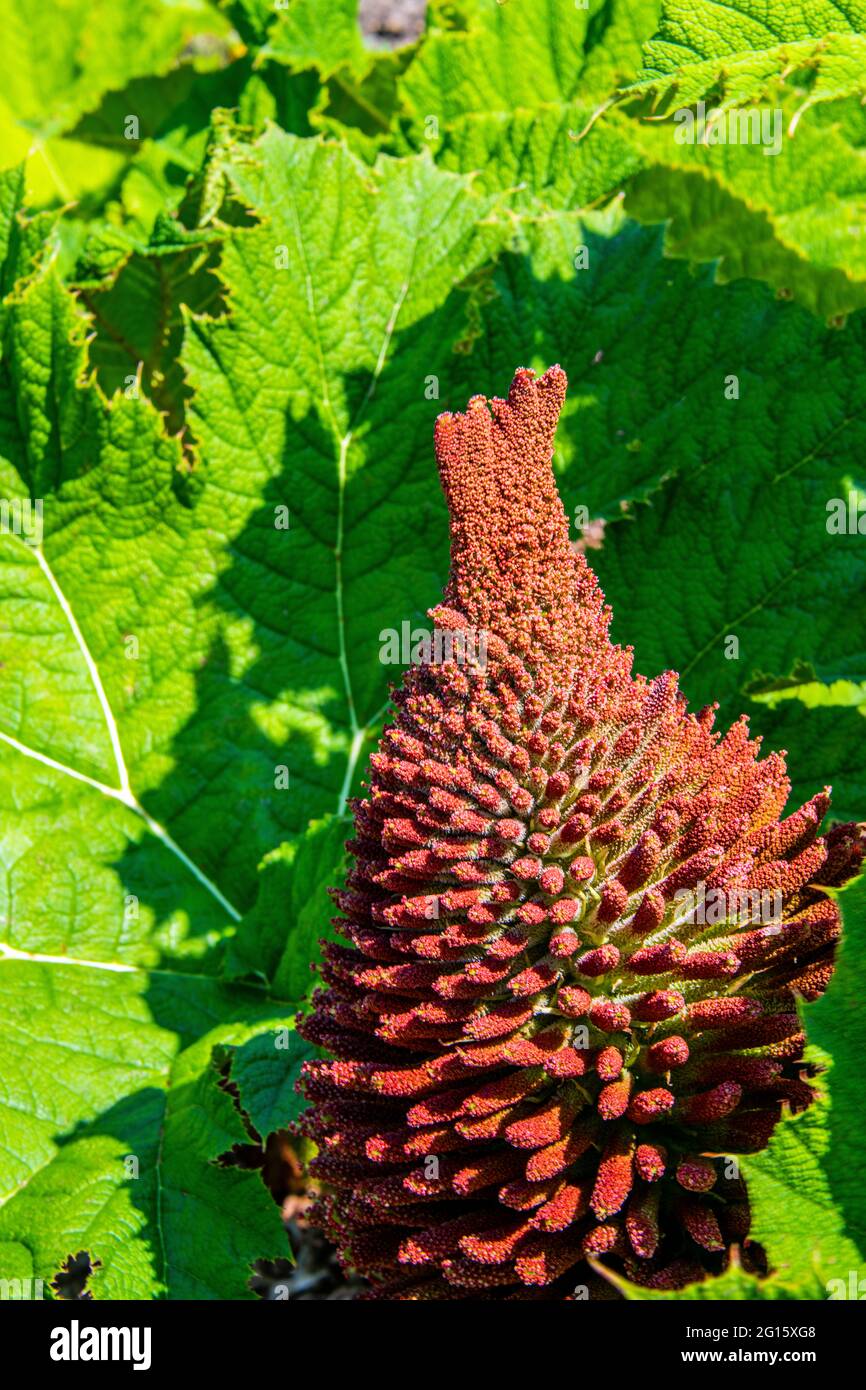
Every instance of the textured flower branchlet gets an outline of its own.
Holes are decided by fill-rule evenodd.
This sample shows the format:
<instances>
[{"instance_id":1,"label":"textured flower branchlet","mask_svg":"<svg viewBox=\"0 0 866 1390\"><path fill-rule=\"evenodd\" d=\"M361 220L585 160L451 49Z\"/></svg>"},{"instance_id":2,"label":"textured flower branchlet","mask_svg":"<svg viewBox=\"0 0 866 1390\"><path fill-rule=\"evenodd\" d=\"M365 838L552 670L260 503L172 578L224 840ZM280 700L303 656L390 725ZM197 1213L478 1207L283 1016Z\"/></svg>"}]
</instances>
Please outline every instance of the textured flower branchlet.
<instances>
[{"instance_id":1,"label":"textured flower branchlet","mask_svg":"<svg viewBox=\"0 0 866 1390\"><path fill-rule=\"evenodd\" d=\"M335 1059L309 1063L302 1084L310 1103L303 1125L319 1147L312 1169L324 1188L318 1215L348 1263L368 1278L372 1298L569 1300L578 1285L595 1296L611 1292L599 1263L653 1288L674 1288L721 1268L750 1225L746 1191L723 1158L764 1148L785 1109L800 1110L813 1099L796 1001L821 994L831 974L840 913L824 888L850 878L862 856L857 829L846 825L818 834L830 802L826 789L782 821L789 785L781 755L762 757L743 719L723 736L713 731L714 708L689 715L673 671L649 681L632 673L631 652L609 642L610 615L592 571L571 545L551 466L554 433L567 383L557 366L540 376L518 370L507 400L472 398L465 414L439 417L435 448L451 518L451 578L442 604L430 612L437 628L487 633L485 668L450 661L413 667L394 696L395 714L372 761L367 797L355 803L354 867L337 899L342 943L326 946L321 988L300 1031ZM687 891L698 888L732 910L690 911ZM771 923L743 908L768 894L782 907Z\"/></svg>"}]
</instances>

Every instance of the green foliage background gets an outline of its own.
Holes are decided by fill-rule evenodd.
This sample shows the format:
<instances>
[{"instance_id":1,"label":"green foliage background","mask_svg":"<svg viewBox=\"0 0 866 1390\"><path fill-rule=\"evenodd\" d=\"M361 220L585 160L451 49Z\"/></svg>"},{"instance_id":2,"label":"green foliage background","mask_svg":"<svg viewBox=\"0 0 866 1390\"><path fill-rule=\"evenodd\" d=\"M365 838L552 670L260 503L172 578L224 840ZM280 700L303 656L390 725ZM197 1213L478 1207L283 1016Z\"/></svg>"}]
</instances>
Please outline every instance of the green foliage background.
<instances>
[{"instance_id":1,"label":"green foliage background","mask_svg":"<svg viewBox=\"0 0 866 1390\"><path fill-rule=\"evenodd\" d=\"M614 632L649 675L673 665L694 706L717 699L723 725L746 710L768 746L787 748L795 801L832 782L835 819L863 816L866 694L866 541L826 529L830 499L866 500L866 2L615 0L433 0L424 36L396 54L364 47L353 0L178 0L118 6L103 0L0 0L0 26L9 46L0 124L0 497L44 502L41 546L5 526L0 537L0 978L0 1277L52 1279L71 1254L89 1251L95 1298L245 1298L253 1261L287 1253L278 1212L257 1173L218 1161L237 1144L259 1145L297 1113L293 1083L306 1049L290 1032L342 868L346 797L357 789L387 709L389 671L379 663L379 630L421 623L447 577L447 528L432 457L433 418L476 392L503 393L516 366L563 363L571 383L554 459L565 504L576 519L605 522L602 547L590 554L615 613ZM862 1113L864 892L858 884L842 894L847 936L831 991L804 1013L815 1056L825 1063L820 1106L781 1125L770 1151L744 1163L773 1277L760 1283L736 1270L684 1298L825 1298L828 1280L863 1274ZM675 142L674 110L703 101L721 112L753 104L782 115L782 149Z\"/></svg>"}]
</instances>

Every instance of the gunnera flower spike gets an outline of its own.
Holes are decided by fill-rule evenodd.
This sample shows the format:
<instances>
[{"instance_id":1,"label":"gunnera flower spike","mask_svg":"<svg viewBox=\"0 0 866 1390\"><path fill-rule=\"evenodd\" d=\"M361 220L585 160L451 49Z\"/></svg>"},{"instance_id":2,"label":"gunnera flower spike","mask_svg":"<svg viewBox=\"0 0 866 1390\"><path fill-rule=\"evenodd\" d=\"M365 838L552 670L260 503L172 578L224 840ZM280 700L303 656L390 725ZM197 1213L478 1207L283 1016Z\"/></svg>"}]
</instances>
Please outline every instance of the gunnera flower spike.
<instances>
[{"instance_id":1,"label":"gunnera flower spike","mask_svg":"<svg viewBox=\"0 0 866 1390\"><path fill-rule=\"evenodd\" d=\"M837 904L822 890L853 875L862 855L856 826L817 833L829 805L827 789L780 821L790 788L781 754L762 758L743 718L722 736L713 731L714 708L689 715L673 671L649 681L632 673L631 652L609 642L610 611L584 558L573 550L550 464L554 434L567 383L561 368L517 371L507 400L473 397L465 414L443 414L436 423L436 453L451 520L451 573L443 604L430 611L437 631L465 635L446 660L413 666L394 695L395 713L372 760L368 794L355 803L354 867L337 899L342 943L326 945L321 988L299 1031L334 1057L305 1066L306 1132L319 1147L311 1169L324 1188L317 1214L346 1264L362 1273L376 1299L569 1299L613 1293L599 1265L652 1288L675 1288L719 1270L750 1227L746 1190L723 1157L763 1149L785 1109L800 1110L814 1099L795 1000L817 998L827 985L840 926Z\"/></svg>"}]
</instances>

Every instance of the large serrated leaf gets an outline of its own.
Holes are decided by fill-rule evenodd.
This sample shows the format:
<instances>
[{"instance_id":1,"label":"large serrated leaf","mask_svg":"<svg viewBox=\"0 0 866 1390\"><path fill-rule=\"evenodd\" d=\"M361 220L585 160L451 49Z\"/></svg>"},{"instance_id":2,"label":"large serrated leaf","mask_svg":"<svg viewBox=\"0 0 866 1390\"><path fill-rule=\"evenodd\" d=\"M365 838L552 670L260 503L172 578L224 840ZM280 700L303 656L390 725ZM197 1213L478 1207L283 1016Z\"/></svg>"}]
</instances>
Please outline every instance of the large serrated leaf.
<instances>
[{"instance_id":1,"label":"large serrated leaf","mask_svg":"<svg viewBox=\"0 0 866 1390\"><path fill-rule=\"evenodd\" d=\"M663 0L658 32L644 48L644 68L632 90L654 90L675 98L678 104L686 107L711 92L719 95L725 106L737 106L761 99L768 84L781 75L800 70L809 71L812 102L862 91L866 42L866 9L861 0L816 0L815 4L798 0L740 0L721 8L711 0L684 3L680 0Z\"/></svg>"}]
</instances>

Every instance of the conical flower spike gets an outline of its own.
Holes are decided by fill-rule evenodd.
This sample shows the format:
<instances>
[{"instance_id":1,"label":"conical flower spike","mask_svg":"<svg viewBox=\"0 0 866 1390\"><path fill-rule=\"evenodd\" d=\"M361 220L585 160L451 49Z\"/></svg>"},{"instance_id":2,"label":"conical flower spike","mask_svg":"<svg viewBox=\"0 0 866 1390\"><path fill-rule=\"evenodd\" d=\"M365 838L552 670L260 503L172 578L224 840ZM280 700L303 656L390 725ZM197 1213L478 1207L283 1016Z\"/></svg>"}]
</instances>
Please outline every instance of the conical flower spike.
<instances>
[{"instance_id":1,"label":"conical flower spike","mask_svg":"<svg viewBox=\"0 0 866 1390\"><path fill-rule=\"evenodd\" d=\"M790 788L781 756L760 757L743 719L723 736L713 730L713 709L690 715L673 671L648 680L631 670L631 654L608 639L610 615L593 573L571 544L551 465L554 434L567 383L555 366L540 377L518 370L507 400L473 398L465 413L439 417L435 451L451 518L451 574L442 604L431 611L444 659L412 667L394 697L395 713L371 762L367 796L355 804L354 868L337 899L344 945L326 946L321 988L300 1031L334 1058L306 1065L307 1132L323 1143L312 1169L328 1190L321 1217L344 1258L367 1278L373 1298L569 1298L576 1285L593 1281L586 1257L661 1289L723 1268L726 1232L748 1230L744 1193L724 1179L721 1155L764 1147L784 1110L809 1104L796 999L820 994L831 970L840 915L824 888L852 876L862 856L857 828L849 825L820 836L830 798L822 791L789 819L780 820Z\"/></svg>"}]
</instances>

